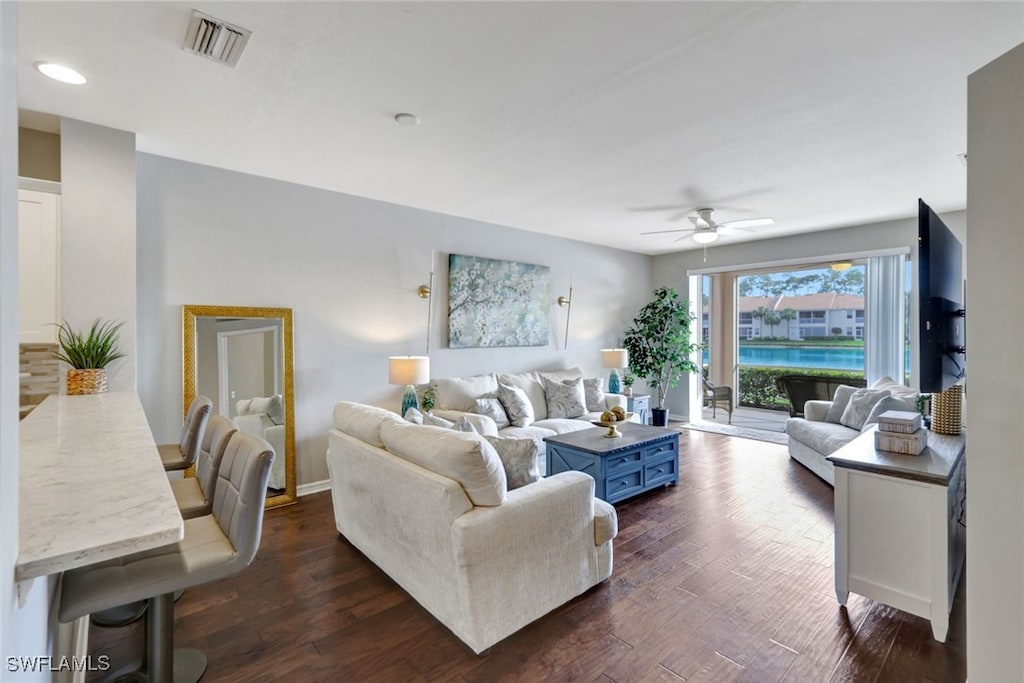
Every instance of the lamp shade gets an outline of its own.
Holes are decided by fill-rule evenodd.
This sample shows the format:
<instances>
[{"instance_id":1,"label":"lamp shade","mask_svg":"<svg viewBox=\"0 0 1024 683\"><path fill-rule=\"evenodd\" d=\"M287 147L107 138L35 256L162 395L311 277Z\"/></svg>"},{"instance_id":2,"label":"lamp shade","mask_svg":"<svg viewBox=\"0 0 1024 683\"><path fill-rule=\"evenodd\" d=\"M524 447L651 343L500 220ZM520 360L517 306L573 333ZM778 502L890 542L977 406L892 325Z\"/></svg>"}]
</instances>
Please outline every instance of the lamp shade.
<instances>
[{"instance_id":1,"label":"lamp shade","mask_svg":"<svg viewBox=\"0 0 1024 683\"><path fill-rule=\"evenodd\" d=\"M430 378L429 363L429 356L398 356L389 358L389 383L395 385L411 385L428 383Z\"/></svg>"},{"instance_id":2,"label":"lamp shade","mask_svg":"<svg viewBox=\"0 0 1024 683\"><path fill-rule=\"evenodd\" d=\"M608 368L624 368L628 367L628 353L626 349L601 349L602 366Z\"/></svg>"}]
</instances>

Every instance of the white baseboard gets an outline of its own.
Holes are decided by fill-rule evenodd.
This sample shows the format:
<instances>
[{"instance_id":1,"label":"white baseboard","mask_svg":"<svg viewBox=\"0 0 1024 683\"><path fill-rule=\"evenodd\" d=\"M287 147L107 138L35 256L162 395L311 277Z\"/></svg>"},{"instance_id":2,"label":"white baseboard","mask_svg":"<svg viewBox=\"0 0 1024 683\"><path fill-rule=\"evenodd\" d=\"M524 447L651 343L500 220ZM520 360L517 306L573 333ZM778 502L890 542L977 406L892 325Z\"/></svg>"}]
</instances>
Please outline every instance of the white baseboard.
<instances>
[{"instance_id":1,"label":"white baseboard","mask_svg":"<svg viewBox=\"0 0 1024 683\"><path fill-rule=\"evenodd\" d=\"M324 480L297 485L296 490L297 497L301 497L325 491L330 490L330 482L329 478Z\"/></svg>"}]
</instances>

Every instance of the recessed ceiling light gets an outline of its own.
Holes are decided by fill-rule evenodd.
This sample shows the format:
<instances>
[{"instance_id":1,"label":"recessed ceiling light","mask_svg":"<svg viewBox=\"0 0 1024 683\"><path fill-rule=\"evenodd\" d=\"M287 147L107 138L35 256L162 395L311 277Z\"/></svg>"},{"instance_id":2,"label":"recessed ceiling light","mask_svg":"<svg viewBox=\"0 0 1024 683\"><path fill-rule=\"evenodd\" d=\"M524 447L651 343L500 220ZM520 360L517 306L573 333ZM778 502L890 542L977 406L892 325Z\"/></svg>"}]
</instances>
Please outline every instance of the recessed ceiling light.
<instances>
[{"instance_id":1,"label":"recessed ceiling light","mask_svg":"<svg viewBox=\"0 0 1024 683\"><path fill-rule=\"evenodd\" d=\"M420 120L416 115L409 113L399 113L394 116L394 120L401 125L410 126L415 126L420 124Z\"/></svg>"},{"instance_id":2,"label":"recessed ceiling light","mask_svg":"<svg viewBox=\"0 0 1024 683\"><path fill-rule=\"evenodd\" d=\"M87 80L83 75L73 69L59 64L44 62L36 62L34 65L37 70L48 77L67 84L78 85L86 84Z\"/></svg>"}]
</instances>

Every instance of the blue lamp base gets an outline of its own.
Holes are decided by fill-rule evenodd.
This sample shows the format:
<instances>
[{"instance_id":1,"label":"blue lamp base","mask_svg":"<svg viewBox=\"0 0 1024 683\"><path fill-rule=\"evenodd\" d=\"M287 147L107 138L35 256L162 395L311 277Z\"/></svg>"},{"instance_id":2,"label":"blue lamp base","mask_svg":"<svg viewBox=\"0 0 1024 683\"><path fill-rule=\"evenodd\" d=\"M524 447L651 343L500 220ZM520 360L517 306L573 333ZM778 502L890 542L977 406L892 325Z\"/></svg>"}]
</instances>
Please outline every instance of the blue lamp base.
<instances>
[{"instance_id":1,"label":"blue lamp base","mask_svg":"<svg viewBox=\"0 0 1024 683\"><path fill-rule=\"evenodd\" d=\"M416 391L413 385L406 385L403 397L400 415L404 417L409 408L414 408L419 409L419 405L417 397Z\"/></svg>"},{"instance_id":2,"label":"blue lamp base","mask_svg":"<svg viewBox=\"0 0 1024 683\"><path fill-rule=\"evenodd\" d=\"M608 383L608 392L614 394L620 393L621 387L619 375L617 369L612 368Z\"/></svg>"}]
</instances>

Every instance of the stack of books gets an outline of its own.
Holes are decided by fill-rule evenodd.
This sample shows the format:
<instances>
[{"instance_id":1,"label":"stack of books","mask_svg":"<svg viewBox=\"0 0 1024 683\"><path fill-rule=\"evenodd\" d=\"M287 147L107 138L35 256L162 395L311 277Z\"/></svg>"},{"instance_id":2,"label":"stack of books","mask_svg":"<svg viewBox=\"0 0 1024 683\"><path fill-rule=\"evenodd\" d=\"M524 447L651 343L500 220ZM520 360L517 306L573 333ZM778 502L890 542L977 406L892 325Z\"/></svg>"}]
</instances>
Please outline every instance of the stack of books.
<instances>
[{"instance_id":1,"label":"stack of books","mask_svg":"<svg viewBox=\"0 0 1024 683\"><path fill-rule=\"evenodd\" d=\"M919 413L907 411L886 411L879 416L878 429L875 434L875 443L876 449L906 455L918 455L927 447L927 431L922 426L922 419Z\"/></svg>"}]
</instances>

